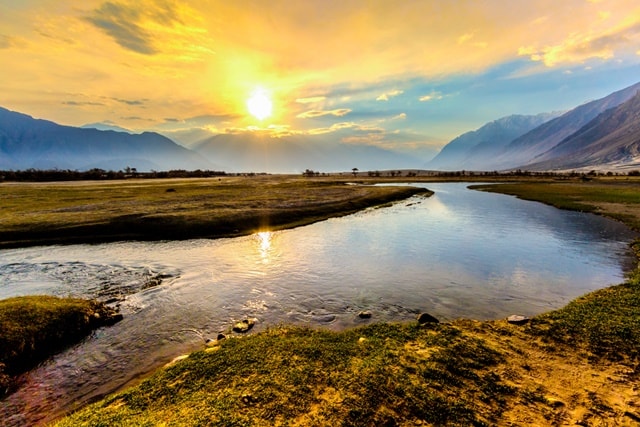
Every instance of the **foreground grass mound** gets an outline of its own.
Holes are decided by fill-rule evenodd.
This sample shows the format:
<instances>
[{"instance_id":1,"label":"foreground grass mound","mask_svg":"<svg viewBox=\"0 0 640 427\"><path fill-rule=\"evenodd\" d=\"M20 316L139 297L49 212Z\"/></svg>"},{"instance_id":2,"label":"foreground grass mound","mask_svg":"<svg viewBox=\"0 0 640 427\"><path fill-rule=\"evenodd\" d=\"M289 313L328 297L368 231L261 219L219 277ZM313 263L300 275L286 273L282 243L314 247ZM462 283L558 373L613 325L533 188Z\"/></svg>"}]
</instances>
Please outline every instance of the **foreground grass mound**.
<instances>
[{"instance_id":1,"label":"foreground grass mound","mask_svg":"<svg viewBox=\"0 0 640 427\"><path fill-rule=\"evenodd\" d=\"M512 390L490 368L503 361L498 352L454 326L441 325L432 330L413 325L378 324L340 333L302 328L275 328L251 337L227 339L206 350L195 353L180 363L160 371L137 387L93 405L61 422L58 426L99 425L288 425L395 425L401 420L423 420L436 424L485 425L492 422L492 413L500 414L501 392Z\"/></svg>"},{"instance_id":2,"label":"foreground grass mound","mask_svg":"<svg viewBox=\"0 0 640 427\"><path fill-rule=\"evenodd\" d=\"M636 363L619 364L590 352L591 340L581 335L581 330L566 322L573 318L560 312L534 319L530 326L515 326L503 321L484 322L461 320L448 324L421 326L417 324L376 324L340 332L294 327L277 327L249 337L226 339L175 364L160 370L137 386L98 402L58 422L57 426L200 425L233 426L379 426L449 425L472 426L505 425L629 425L640 420L640 398L636 392L640 372ZM565 335L542 334L540 327L549 325L552 319L554 328L564 328L581 340L567 343ZM608 295L596 292L586 300L579 299L572 305L583 306L585 301L606 302ZM630 345L618 352L628 363L635 357ZM631 329L635 337L640 331L634 319L620 327ZM636 298L640 289L630 288Z\"/></svg>"},{"instance_id":3,"label":"foreground grass mound","mask_svg":"<svg viewBox=\"0 0 640 427\"><path fill-rule=\"evenodd\" d=\"M12 377L33 367L38 363L71 344L78 342L97 327L117 321L118 317L114 310L98 302L72 298L59 298L51 296L26 296L0 300L0 397L10 389Z\"/></svg>"}]
</instances>

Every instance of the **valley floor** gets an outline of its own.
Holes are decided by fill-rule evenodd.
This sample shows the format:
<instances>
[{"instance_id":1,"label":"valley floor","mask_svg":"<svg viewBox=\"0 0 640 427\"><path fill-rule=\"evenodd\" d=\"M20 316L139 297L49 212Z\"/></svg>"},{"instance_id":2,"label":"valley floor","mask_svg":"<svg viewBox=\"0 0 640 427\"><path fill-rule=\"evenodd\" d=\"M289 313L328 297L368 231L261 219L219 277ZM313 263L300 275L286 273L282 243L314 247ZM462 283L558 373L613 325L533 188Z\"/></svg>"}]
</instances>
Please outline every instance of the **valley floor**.
<instances>
[{"instance_id":1,"label":"valley floor","mask_svg":"<svg viewBox=\"0 0 640 427\"><path fill-rule=\"evenodd\" d=\"M276 425L310 426L517 425L581 425L585 426L636 425L640 423L640 269L634 269L625 283L594 292L571 302L564 308L537 316L525 325L512 325L505 320L487 321L459 320L448 323L373 324L340 332L281 326L242 338L229 338L214 342L190 356L159 371L139 385L110 396L59 421L56 425L178 425L267 426ZM604 180L589 182L546 182L500 185L482 189L508 193L566 208L597 212L621 220L640 231L640 187L629 181Z\"/></svg>"}]
</instances>

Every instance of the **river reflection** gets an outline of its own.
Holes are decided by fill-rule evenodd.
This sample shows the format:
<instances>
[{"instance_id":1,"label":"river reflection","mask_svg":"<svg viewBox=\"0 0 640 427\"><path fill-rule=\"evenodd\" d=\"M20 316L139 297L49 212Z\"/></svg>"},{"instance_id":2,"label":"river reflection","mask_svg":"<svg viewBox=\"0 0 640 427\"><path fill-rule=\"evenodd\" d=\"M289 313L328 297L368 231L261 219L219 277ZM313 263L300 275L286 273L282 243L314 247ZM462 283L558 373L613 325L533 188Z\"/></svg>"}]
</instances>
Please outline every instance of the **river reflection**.
<instances>
[{"instance_id":1,"label":"river reflection","mask_svg":"<svg viewBox=\"0 0 640 427\"><path fill-rule=\"evenodd\" d=\"M623 280L623 266L633 234L620 224L597 216L565 211L503 195L470 191L460 183L425 184L436 193L431 198L415 197L384 209L374 209L292 230L273 232L267 230L243 238L170 242L127 242L99 245L53 246L0 251L0 299L16 295L42 293L110 299L117 295L125 319L112 327L100 329L94 336L29 374L23 387L0 405L0 416L9 425L24 425L48 419L136 379L184 352L201 348L205 339L229 330L233 322L249 317L258 319L255 331L282 322L339 329L369 322L358 318L358 311L370 310L374 321L400 321L412 319L422 310L444 320L465 317L480 319L500 318L515 313L532 315L557 307L582 294Z\"/></svg>"}]
</instances>

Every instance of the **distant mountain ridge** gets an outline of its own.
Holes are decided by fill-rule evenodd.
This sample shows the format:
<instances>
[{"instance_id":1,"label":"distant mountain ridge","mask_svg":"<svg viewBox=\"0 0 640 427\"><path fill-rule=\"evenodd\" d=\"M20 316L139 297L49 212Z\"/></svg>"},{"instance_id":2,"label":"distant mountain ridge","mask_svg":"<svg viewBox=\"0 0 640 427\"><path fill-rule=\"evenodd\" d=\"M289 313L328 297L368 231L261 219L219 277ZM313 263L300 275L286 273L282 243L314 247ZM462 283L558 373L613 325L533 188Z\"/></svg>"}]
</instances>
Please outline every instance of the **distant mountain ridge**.
<instances>
[{"instance_id":1,"label":"distant mountain ridge","mask_svg":"<svg viewBox=\"0 0 640 427\"><path fill-rule=\"evenodd\" d=\"M274 138L266 135L252 134L218 134L193 145L192 149L228 171L277 171L283 173L299 173L307 169L319 171L349 171L355 167L364 170L378 170L408 168L419 168L422 163L419 159L400 153L365 144L349 144L309 135L297 135Z\"/></svg>"},{"instance_id":2,"label":"distant mountain ridge","mask_svg":"<svg viewBox=\"0 0 640 427\"><path fill-rule=\"evenodd\" d=\"M157 133L147 132L140 134L132 134L110 130L103 131L92 128L79 128L60 125L46 120L36 119L24 114L11 111L0 107L0 168L9 170L40 169L60 169L83 170L98 168L109 170L122 170L128 167L135 167L138 171L184 169L207 169L211 166L204 158Z\"/></svg>"},{"instance_id":3,"label":"distant mountain ridge","mask_svg":"<svg viewBox=\"0 0 640 427\"><path fill-rule=\"evenodd\" d=\"M624 107L624 113L612 114L616 109L636 97L640 87L640 82L628 87L600 99L585 103L561 115L554 117L514 137L511 141L505 142L509 135L495 131L495 126L500 126L505 118L489 123L475 131L464 134L448 143L441 151L427 166L434 169L453 170L505 170L518 168L535 170L562 169L595 166L602 164L622 166L636 162L634 155L636 149L633 145L638 136L636 127L622 119L622 117L633 117L638 106L634 101ZM617 129L624 122L626 136L620 136ZM601 133L618 134L617 139ZM598 128L589 132L585 130ZM597 142L598 149L593 148ZM591 147L585 151L587 145Z\"/></svg>"},{"instance_id":4,"label":"distant mountain ridge","mask_svg":"<svg viewBox=\"0 0 640 427\"><path fill-rule=\"evenodd\" d=\"M559 113L543 113L536 115L511 115L488 123L476 130L465 133L456 138L444 147L438 155L428 163L427 168L443 170L484 169L505 149L508 144L518 137L561 114Z\"/></svg>"},{"instance_id":5,"label":"distant mountain ridge","mask_svg":"<svg viewBox=\"0 0 640 427\"><path fill-rule=\"evenodd\" d=\"M551 149L536 157L536 161L527 165L531 169L579 168L599 165L618 166L633 166L640 165L640 89L631 99L616 107L608 109L600 114L573 134L563 140Z\"/></svg>"}]
</instances>

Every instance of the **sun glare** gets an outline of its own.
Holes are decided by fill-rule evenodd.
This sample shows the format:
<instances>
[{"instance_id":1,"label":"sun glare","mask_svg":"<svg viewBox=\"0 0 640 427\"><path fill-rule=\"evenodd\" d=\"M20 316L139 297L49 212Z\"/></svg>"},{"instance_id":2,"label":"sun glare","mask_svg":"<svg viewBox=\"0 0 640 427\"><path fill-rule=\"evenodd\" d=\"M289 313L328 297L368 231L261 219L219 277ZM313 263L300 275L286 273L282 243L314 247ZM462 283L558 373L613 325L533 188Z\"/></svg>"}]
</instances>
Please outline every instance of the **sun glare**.
<instances>
[{"instance_id":1,"label":"sun glare","mask_svg":"<svg viewBox=\"0 0 640 427\"><path fill-rule=\"evenodd\" d=\"M272 102L269 97L266 91L262 88L258 88L252 92L251 97L247 101L247 107L250 114L259 120L263 120L271 116L273 107Z\"/></svg>"}]
</instances>

